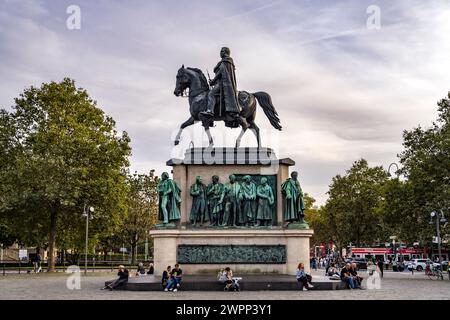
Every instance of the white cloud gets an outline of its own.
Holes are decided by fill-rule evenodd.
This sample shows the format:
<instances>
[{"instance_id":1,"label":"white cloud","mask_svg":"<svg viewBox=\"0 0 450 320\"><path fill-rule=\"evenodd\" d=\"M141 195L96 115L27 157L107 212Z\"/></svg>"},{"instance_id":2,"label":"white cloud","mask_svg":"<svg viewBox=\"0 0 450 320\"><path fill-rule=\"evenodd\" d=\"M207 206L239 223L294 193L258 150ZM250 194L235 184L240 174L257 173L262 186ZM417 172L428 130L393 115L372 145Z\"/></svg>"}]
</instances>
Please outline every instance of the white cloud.
<instances>
[{"instance_id":1,"label":"white cloud","mask_svg":"<svg viewBox=\"0 0 450 320\"><path fill-rule=\"evenodd\" d=\"M419 124L428 125L436 116L435 102L445 95L449 88L450 6L442 1L395 1L381 1L381 30L366 30L366 7L372 3L357 1L321 5L313 1L275 1L268 4L264 1L228 2L213 1L165 2L134 1L129 3L76 1L81 8L81 30L70 31L65 28L65 6L73 3L2 0L0 16L0 72L2 76L0 88L0 106L9 106L24 87L71 76L117 121L118 128L130 132L133 147L132 170L171 170L164 165L171 152L171 136L189 116L187 100L173 97L176 71L183 64L212 72L222 45L230 46L236 64L239 89L251 91L266 91L271 95L281 118L283 130L271 143L279 150L280 157L292 157L303 179L303 188L323 203L332 175L343 173L358 157L366 157L372 164L389 165L401 150L401 135L403 130ZM262 110L258 110L257 123L265 135L263 145L275 134ZM206 139L199 124L184 131L186 147L192 136L196 145ZM217 141L221 139L223 124L211 130ZM255 145L254 135L246 133L243 145ZM240 130L229 130L227 142L230 146Z\"/></svg>"}]
</instances>

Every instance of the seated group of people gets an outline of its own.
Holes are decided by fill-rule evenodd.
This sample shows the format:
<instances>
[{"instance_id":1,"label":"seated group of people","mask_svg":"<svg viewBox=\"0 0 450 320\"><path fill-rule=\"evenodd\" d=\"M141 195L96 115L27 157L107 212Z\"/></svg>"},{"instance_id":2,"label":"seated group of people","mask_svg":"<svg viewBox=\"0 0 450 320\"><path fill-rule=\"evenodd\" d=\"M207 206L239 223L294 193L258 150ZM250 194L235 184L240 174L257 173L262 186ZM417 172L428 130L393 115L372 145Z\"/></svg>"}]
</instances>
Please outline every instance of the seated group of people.
<instances>
[{"instance_id":1,"label":"seated group of people","mask_svg":"<svg viewBox=\"0 0 450 320\"><path fill-rule=\"evenodd\" d=\"M219 274L219 282L223 284L225 284L224 291L240 291L239 279L240 281L241 279L242 278L233 277L233 273L230 267L226 267L226 268L220 271Z\"/></svg>"},{"instance_id":2,"label":"seated group of people","mask_svg":"<svg viewBox=\"0 0 450 320\"><path fill-rule=\"evenodd\" d=\"M179 266L179 264L175 264L175 266L172 270L171 266L167 266L166 270L163 272L162 279L162 286L165 292L166 291L170 291L177 292L179 287L180 287L182 279L182 270Z\"/></svg>"},{"instance_id":3,"label":"seated group of people","mask_svg":"<svg viewBox=\"0 0 450 320\"><path fill-rule=\"evenodd\" d=\"M137 276L152 275L154 274L154 268L152 263L150 263L149 268L149 269L147 272L142 262L138 264L138 267L135 275Z\"/></svg>"},{"instance_id":4,"label":"seated group of people","mask_svg":"<svg viewBox=\"0 0 450 320\"><path fill-rule=\"evenodd\" d=\"M340 276L342 281L344 281L351 290L356 288L363 289L362 285L363 277L362 277L358 275L356 263L346 263L346 264L341 270Z\"/></svg>"},{"instance_id":5,"label":"seated group of people","mask_svg":"<svg viewBox=\"0 0 450 320\"><path fill-rule=\"evenodd\" d=\"M326 270L326 271L325 275L329 277L333 280L339 280L341 279L339 270L336 265L335 263L330 263L329 267Z\"/></svg>"}]
</instances>

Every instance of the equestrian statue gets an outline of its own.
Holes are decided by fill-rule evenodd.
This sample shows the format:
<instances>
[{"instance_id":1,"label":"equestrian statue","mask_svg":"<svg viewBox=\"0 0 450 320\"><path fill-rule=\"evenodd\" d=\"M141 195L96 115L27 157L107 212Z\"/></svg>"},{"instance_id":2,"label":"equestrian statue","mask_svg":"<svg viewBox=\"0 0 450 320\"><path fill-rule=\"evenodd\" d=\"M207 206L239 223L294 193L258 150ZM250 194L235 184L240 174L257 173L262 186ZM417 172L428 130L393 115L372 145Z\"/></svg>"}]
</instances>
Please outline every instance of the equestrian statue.
<instances>
[{"instance_id":1,"label":"equestrian statue","mask_svg":"<svg viewBox=\"0 0 450 320\"><path fill-rule=\"evenodd\" d=\"M221 59L214 69L215 77L208 81L202 71L196 68L184 67L184 65L178 70L176 78L176 86L174 92L175 96L183 96L185 91L189 89L188 95L190 110L190 118L181 124L179 131L175 139L175 145L178 145L180 140L183 129L200 121L205 130L209 140L209 148L214 145L209 128L213 126L215 121L224 121L226 127L235 128L241 127L241 131L236 141L236 147L239 147L241 139L248 128L256 135L258 148L261 147L259 129L255 122L256 112L256 106L258 102L273 127L278 130L282 129L278 115L272 103L270 95L264 92L251 93L244 91L238 91L236 85L235 66L233 60L230 55L230 48L223 47L220 52Z\"/></svg>"}]
</instances>

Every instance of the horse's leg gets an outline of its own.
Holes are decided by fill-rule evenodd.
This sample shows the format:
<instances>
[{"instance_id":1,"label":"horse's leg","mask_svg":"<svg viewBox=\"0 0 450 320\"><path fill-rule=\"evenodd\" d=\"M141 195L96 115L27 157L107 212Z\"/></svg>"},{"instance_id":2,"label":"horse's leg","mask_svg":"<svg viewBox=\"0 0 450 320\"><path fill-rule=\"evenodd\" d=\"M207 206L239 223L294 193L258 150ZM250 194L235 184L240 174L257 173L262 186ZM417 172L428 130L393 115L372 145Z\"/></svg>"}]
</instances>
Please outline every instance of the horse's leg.
<instances>
[{"instance_id":1,"label":"horse's leg","mask_svg":"<svg viewBox=\"0 0 450 320\"><path fill-rule=\"evenodd\" d=\"M183 129L189 126L194 124L195 121L193 117L190 117L188 120L181 124L179 131L175 139L174 144L177 145L178 145L181 137L181 132L182 134Z\"/></svg>"},{"instance_id":2,"label":"horse's leg","mask_svg":"<svg viewBox=\"0 0 450 320\"><path fill-rule=\"evenodd\" d=\"M236 141L236 148L239 148L241 141L242 138L246 131L246 129L242 128L242 129Z\"/></svg>"},{"instance_id":3,"label":"horse's leg","mask_svg":"<svg viewBox=\"0 0 450 320\"><path fill-rule=\"evenodd\" d=\"M212 137L210 132L209 127L205 127L205 131L208 137L209 142L209 146L207 147L212 147L214 145Z\"/></svg>"},{"instance_id":4,"label":"horse's leg","mask_svg":"<svg viewBox=\"0 0 450 320\"><path fill-rule=\"evenodd\" d=\"M255 123L254 121L249 121L250 126L249 129L251 129L254 134L255 134L257 141L258 148L260 148L261 147L260 136L259 128Z\"/></svg>"}]
</instances>

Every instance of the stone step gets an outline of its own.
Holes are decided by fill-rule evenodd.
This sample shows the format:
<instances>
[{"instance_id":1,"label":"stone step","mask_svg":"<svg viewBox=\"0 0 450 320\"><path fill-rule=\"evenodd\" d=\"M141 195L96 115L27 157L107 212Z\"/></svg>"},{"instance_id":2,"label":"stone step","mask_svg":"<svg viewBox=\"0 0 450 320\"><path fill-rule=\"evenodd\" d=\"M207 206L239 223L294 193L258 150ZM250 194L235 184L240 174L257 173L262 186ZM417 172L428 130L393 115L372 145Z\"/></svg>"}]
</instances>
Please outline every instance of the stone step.
<instances>
[{"instance_id":1,"label":"stone step","mask_svg":"<svg viewBox=\"0 0 450 320\"><path fill-rule=\"evenodd\" d=\"M246 276L244 275L239 283L241 291L262 291L266 290L279 291L298 291L300 288L294 276L277 275L279 276L266 275L258 276L252 275ZM218 281L216 277L212 276L185 276L179 289L181 291L223 291L224 285ZM141 277L132 277L126 285L118 290L141 291L163 291L160 279L160 277L150 276L143 276ZM314 286L311 290L335 290L346 289L346 285L342 281L336 280L330 280L326 277L317 277L311 282ZM111 283L111 281L107 281L105 285Z\"/></svg>"}]
</instances>

